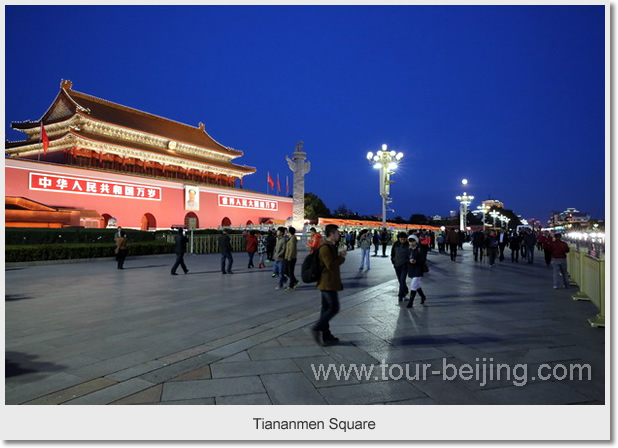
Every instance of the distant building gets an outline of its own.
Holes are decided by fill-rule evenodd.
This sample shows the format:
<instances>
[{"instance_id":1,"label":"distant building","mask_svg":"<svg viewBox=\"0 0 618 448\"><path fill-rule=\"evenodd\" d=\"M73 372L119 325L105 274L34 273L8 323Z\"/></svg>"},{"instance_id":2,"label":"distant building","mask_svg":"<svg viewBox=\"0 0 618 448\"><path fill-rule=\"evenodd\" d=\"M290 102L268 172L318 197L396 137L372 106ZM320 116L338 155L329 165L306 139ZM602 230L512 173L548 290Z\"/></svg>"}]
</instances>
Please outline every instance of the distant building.
<instances>
[{"instance_id":1,"label":"distant building","mask_svg":"<svg viewBox=\"0 0 618 448\"><path fill-rule=\"evenodd\" d=\"M574 208L568 208L562 212L553 212L550 220L550 224L555 227L558 226L565 226L569 224L577 224L585 226L591 218L590 214L581 212Z\"/></svg>"},{"instance_id":2,"label":"distant building","mask_svg":"<svg viewBox=\"0 0 618 448\"><path fill-rule=\"evenodd\" d=\"M72 82L62 80L59 92L51 105L38 121L13 122L11 126L27 135L26 141L5 142L5 226L67 227L76 226L104 228L115 221L122 227L148 230L181 226L194 228L241 227L276 221L283 222L292 215L292 198L257 193L241 189L243 176L255 173L255 168L233 163L243 152L220 144L207 134L203 122L194 127L72 90Z\"/></svg>"},{"instance_id":3,"label":"distant building","mask_svg":"<svg viewBox=\"0 0 618 448\"><path fill-rule=\"evenodd\" d=\"M504 204L500 201L493 199L489 200L482 201L482 207L486 209L490 209L492 207L504 208Z\"/></svg>"}]
</instances>

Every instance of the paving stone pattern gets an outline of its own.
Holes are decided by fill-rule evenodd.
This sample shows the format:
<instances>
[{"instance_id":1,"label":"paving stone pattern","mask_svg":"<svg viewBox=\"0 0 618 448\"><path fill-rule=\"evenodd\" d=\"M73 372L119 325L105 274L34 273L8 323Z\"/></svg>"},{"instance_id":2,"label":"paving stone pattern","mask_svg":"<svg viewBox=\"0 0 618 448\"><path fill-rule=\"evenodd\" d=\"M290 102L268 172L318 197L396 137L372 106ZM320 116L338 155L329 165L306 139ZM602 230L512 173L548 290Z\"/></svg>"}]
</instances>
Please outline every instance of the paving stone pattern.
<instances>
[{"instance_id":1,"label":"paving stone pattern","mask_svg":"<svg viewBox=\"0 0 618 448\"><path fill-rule=\"evenodd\" d=\"M512 264L509 258L493 267L474 261L468 244L455 262L433 250L429 255L430 272L422 280L428 298L424 307L416 300L413 309L397 305L397 284L389 258L371 257L371 270L358 271L361 250L350 251L342 272L345 290L340 293L341 311L331 322L331 331L341 339L338 345L322 347L314 343L309 330L319 313L320 296L314 285L301 284L294 292L276 291L270 263L267 269L246 269L247 254L234 253L235 274L221 276L219 255L186 256L189 275L169 275L175 256L128 257L124 270L117 270L113 260L33 265L7 265L5 269L5 404L97 404L195 404L217 405L390 404L413 405L462 404L605 404L605 329L589 327L586 319L598 313L592 303L571 300L577 289L552 290L552 272L538 255L534 264ZM545 365L545 374L578 364L590 366L591 379L536 379L539 367ZM330 365L339 370L357 367L348 377L315 377L321 365L325 370ZM485 370L487 381L450 376L467 367ZM298 271L306 252L299 252ZM498 364L510 365L510 370L500 369ZM522 377L524 365L528 376Z\"/></svg>"}]
</instances>

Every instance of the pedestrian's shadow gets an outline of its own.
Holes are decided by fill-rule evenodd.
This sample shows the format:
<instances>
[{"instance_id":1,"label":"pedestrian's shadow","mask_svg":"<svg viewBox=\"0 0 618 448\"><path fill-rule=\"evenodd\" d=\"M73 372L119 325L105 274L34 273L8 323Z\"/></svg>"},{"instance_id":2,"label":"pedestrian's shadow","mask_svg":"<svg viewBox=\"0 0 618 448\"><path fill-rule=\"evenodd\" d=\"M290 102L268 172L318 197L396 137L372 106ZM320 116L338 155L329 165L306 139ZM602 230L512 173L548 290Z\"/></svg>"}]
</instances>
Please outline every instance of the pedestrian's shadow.
<instances>
[{"instance_id":1,"label":"pedestrian's shadow","mask_svg":"<svg viewBox=\"0 0 618 448\"><path fill-rule=\"evenodd\" d=\"M30 373L61 371L67 367L53 363L36 361L38 356L17 352L7 351L9 352L5 352L5 378L13 377Z\"/></svg>"}]
</instances>

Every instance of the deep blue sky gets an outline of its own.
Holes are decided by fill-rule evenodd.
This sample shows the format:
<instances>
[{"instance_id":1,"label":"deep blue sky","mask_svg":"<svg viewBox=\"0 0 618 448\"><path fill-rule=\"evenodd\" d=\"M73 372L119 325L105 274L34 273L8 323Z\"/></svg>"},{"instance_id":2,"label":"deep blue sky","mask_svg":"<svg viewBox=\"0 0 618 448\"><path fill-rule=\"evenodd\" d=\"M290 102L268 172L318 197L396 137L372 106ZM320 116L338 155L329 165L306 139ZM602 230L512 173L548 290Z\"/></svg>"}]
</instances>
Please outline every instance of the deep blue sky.
<instances>
[{"instance_id":1,"label":"deep blue sky","mask_svg":"<svg viewBox=\"0 0 618 448\"><path fill-rule=\"evenodd\" d=\"M316 193L332 211L342 204L363 215L382 212L377 173L366 161L366 151L377 151L383 143L405 155L392 187L394 215L408 219L413 213L446 215L459 207L455 197L463 192L462 178L470 180L465 191L475 196L472 208L491 196L524 217L546 220L552 211L574 207L602 219L605 214L605 27L603 6L6 6L5 77L5 132L8 140L22 140L24 135L9 128L12 121L39 120L58 92L61 79L73 80L72 89L191 125L204 122L211 137L223 144L246 152L234 162L256 167L258 173L245 177L244 187L265 193L267 172L279 174L285 195L285 175L292 177L285 160L301 139L313 168L306 178L306 192Z\"/></svg>"}]
</instances>

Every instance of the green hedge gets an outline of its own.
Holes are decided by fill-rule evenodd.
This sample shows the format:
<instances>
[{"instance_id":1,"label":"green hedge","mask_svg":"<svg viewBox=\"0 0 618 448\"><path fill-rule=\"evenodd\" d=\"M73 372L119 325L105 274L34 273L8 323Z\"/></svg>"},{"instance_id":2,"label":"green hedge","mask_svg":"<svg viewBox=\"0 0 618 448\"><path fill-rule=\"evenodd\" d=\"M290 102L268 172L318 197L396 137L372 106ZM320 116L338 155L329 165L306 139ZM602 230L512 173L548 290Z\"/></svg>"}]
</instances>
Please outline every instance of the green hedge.
<instances>
[{"instance_id":1,"label":"green hedge","mask_svg":"<svg viewBox=\"0 0 618 448\"><path fill-rule=\"evenodd\" d=\"M77 227L59 229L47 228L5 228L5 245L73 244L91 244L114 243L114 236L117 230L115 229L97 229ZM167 234L176 234L175 230L144 231L129 229L124 229L130 241L134 243L143 242L166 241ZM203 229L194 231L194 235L218 234L222 232L215 229ZM236 230L228 232L231 234L239 234L243 231Z\"/></svg>"},{"instance_id":2,"label":"green hedge","mask_svg":"<svg viewBox=\"0 0 618 448\"><path fill-rule=\"evenodd\" d=\"M93 244L48 244L26 245L9 245L5 246L5 262L20 262L37 261L94 258L109 257L114 257L115 244L101 243L95 243ZM128 256L141 255L146 255L174 253L174 244L163 242L134 242L130 241L128 245Z\"/></svg>"}]
</instances>

